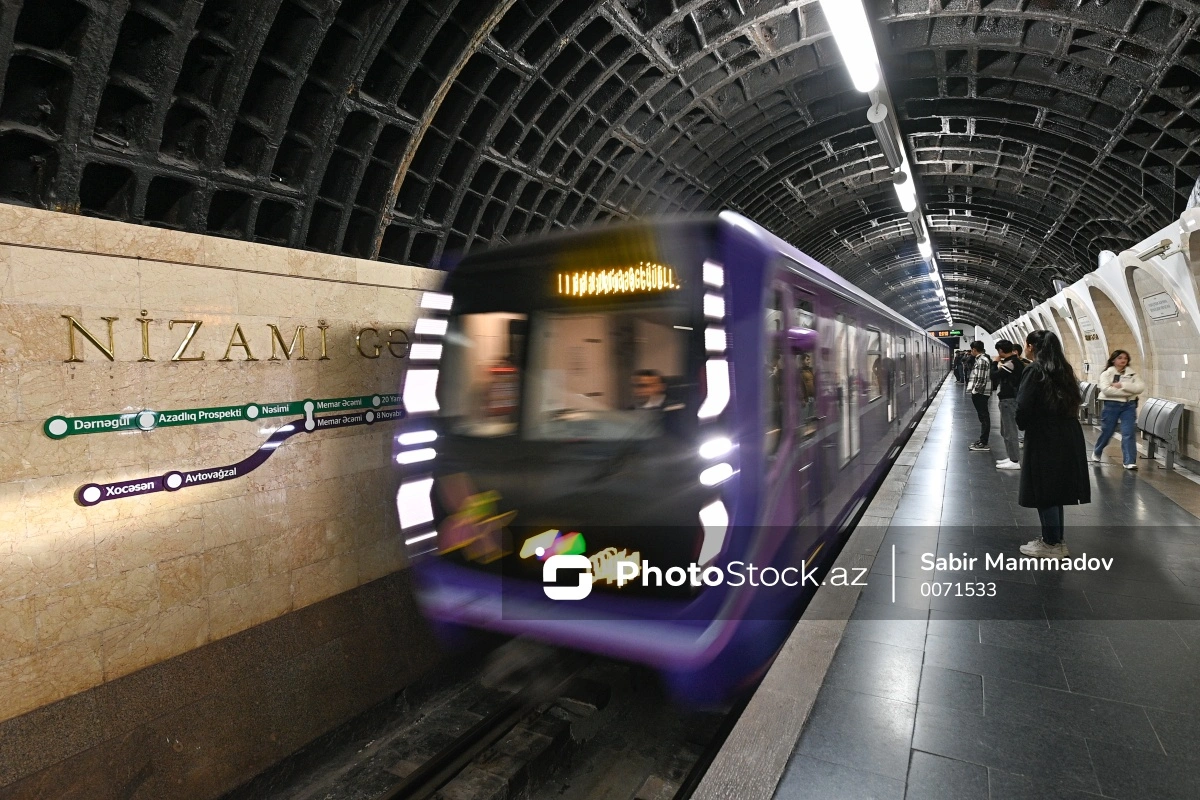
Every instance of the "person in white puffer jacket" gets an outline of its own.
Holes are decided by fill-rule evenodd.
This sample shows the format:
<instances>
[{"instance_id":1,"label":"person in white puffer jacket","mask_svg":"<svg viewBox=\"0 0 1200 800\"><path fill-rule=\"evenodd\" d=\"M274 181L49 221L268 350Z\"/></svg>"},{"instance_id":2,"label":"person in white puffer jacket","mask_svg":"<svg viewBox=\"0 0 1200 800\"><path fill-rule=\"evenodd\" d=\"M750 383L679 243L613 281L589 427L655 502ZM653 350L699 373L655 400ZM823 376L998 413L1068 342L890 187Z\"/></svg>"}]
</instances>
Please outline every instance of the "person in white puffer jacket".
<instances>
[{"instance_id":1,"label":"person in white puffer jacket","mask_svg":"<svg viewBox=\"0 0 1200 800\"><path fill-rule=\"evenodd\" d=\"M1092 461L1100 461L1102 453L1119 425L1122 437L1121 444L1124 469L1137 470L1136 430L1135 426L1138 396L1145 391L1145 384L1138 374L1130 368L1130 356L1128 352L1118 349L1112 353L1098 383L1103 405L1101 417L1101 431L1092 454Z\"/></svg>"}]
</instances>

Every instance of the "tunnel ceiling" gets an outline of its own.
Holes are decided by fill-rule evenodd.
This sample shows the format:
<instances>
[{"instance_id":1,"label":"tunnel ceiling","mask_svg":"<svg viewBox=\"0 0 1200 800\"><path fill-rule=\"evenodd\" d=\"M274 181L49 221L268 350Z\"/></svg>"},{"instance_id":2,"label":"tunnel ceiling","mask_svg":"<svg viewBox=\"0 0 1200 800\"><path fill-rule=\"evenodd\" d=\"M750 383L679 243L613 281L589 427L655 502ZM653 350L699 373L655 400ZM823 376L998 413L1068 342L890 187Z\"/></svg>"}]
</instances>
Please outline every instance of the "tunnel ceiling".
<instances>
[{"instance_id":1,"label":"tunnel ceiling","mask_svg":"<svg viewBox=\"0 0 1200 800\"><path fill-rule=\"evenodd\" d=\"M628 216L734 208L748 215L919 322L937 323L937 305L866 117L868 98L853 89L816 0L496 0L0 0L0 200L326 252L423 265L494 240ZM1094 268L1100 250L1128 248L1179 215L1200 169L1200 2L1171 0L866 0L883 69L911 156L955 320L995 328L1053 292L1052 278L1075 279Z\"/></svg>"}]
</instances>

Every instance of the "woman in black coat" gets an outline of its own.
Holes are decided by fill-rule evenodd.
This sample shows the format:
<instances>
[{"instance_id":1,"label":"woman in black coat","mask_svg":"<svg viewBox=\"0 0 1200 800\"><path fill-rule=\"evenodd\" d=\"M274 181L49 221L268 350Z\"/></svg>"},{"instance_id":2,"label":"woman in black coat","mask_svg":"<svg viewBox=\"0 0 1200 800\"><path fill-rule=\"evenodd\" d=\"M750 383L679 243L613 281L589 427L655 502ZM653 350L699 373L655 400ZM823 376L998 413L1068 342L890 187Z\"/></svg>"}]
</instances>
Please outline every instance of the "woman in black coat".
<instances>
[{"instance_id":1,"label":"woman in black coat","mask_svg":"<svg viewBox=\"0 0 1200 800\"><path fill-rule=\"evenodd\" d=\"M1022 459L1018 502L1021 506L1037 508L1042 527L1042 537L1020 547L1022 553L1032 556L1057 558L1070 555L1063 540L1064 525L1063 506L1090 502L1091 491L1085 441L1077 415L1081 399L1079 385L1074 372L1064 355L1060 340L1053 332L1039 330L1028 334L1025 355L1034 361L1024 372L1017 397L1016 419L1018 427L1026 432Z\"/></svg>"}]
</instances>

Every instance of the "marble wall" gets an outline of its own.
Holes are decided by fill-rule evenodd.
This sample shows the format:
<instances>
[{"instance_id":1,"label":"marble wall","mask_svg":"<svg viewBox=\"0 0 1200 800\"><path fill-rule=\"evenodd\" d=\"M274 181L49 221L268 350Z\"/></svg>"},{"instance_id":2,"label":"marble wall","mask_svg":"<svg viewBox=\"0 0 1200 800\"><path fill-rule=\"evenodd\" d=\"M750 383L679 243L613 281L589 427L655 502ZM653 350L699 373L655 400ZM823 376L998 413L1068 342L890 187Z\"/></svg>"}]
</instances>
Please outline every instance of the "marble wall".
<instances>
[{"instance_id":1,"label":"marble wall","mask_svg":"<svg viewBox=\"0 0 1200 800\"><path fill-rule=\"evenodd\" d=\"M0 720L6 720L368 583L402 568L405 559L395 529L389 422L305 433L288 439L255 471L232 480L81 506L74 499L78 487L230 464L249 457L290 416L50 438L42 428L48 418L397 393L405 361L382 349L379 358L366 358L355 345L359 330L410 329L421 289L437 287L441 276L428 270L297 251L0 204ZM286 342L304 325L307 360L272 355L271 324L277 326ZM66 315L73 317L108 349L107 317L112 317L112 360L76 330L76 362L71 364ZM194 321L201 324L182 358L204 356L204 361L171 360ZM367 332L362 352L374 354L375 335ZM320 328L325 328L327 360L320 359Z\"/></svg>"}]
</instances>

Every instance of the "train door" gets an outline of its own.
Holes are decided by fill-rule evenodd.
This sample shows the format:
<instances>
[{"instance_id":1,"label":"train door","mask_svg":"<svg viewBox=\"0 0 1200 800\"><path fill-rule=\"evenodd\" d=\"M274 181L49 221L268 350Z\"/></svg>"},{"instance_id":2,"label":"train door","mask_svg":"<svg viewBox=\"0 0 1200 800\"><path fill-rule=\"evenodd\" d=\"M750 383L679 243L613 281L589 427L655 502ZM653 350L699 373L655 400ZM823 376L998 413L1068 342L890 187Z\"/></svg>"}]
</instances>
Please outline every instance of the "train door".
<instances>
[{"instance_id":1,"label":"train door","mask_svg":"<svg viewBox=\"0 0 1200 800\"><path fill-rule=\"evenodd\" d=\"M791 478L793 432L788 412L789 372L787 353L787 323L789 296L785 285L777 280L771 286L766 310L764 335L765 379L763 390L764 404L764 443L763 450L766 466L768 507L766 525L790 525L795 518L794 483Z\"/></svg>"},{"instance_id":2,"label":"train door","mask_svg":"<svg viewBox=\"0 0 1200 800\"><path fill-rule=\"evenodd\" d=\"M835 368L837 380L837 407L839 431L838 462L839 467L845 467L860 451L860 439L859 398L860 390L858 370L858 329L853 320L844 313L837 313L835 320Z\"/></svg>"},{"instance_id":3,"label":"train door","mask_svg":"<svg viewBox=\"0 0 1200 800\"><path fill-rule=\"evenodd\" d=\"M820 449L817 445L821 418L819 411L818 339L816 329L816 292L797 281L792 286L793 293L788 338L794 391L793 416L793 473L795 481L794 494L798 519L806 518L818 507L819 491ZM810 518L809 524L816 524Z\"/></svg>"}]
</instances>

